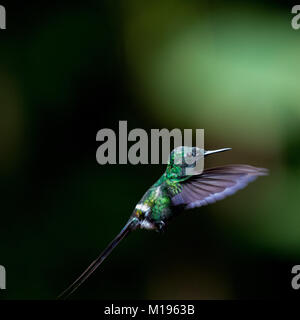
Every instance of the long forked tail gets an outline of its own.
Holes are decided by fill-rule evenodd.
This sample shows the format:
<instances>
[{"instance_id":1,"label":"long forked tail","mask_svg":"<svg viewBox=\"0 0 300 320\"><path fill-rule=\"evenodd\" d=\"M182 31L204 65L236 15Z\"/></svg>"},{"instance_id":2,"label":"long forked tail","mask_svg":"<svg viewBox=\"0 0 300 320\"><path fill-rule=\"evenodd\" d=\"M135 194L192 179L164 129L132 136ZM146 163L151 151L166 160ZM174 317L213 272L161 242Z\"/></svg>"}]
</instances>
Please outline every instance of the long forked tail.
<instances>
[{"instance_id":1,"label":"long forked tail","mask_svg":"<svg viewBox=\"0 0 300 320\"><path fill-rule=\"evenodd\" d=\"M121 231L112 241L100 255L98 258L93 261L90 265L72 284L58 296L58 299L65 299L71 295L94 271L98 268L105 259L112 251L121 241L123 239L133 230L135 229L138 223L137 219L133 218L128 221Z\"/></svg>"}]
</instances>

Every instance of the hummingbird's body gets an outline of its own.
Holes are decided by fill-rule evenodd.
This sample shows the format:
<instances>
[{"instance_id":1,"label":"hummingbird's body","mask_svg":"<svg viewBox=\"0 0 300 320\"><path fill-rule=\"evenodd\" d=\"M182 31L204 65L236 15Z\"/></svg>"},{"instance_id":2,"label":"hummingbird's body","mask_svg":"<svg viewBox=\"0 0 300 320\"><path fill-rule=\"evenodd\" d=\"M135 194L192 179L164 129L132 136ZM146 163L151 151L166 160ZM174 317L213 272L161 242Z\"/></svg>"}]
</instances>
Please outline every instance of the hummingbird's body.
<instances>
[{"instance_id":1,"label":"hummingbird's body","mask_svg":"<svg viewBox=\"0 0 300 320\"><path fill-rule=\"evenodd\" d=\"M201 155L204 156L215 153L230 150L228 148L211 151L207 151L196 148L188 147L178 147L172 151L168 165L163 175L147 191L135 207L128 221L121 231L101 254L84 272L77 280L60 295L60 297L67 297L73 292L95 271L121 240L127 236L130 232L139 228L151 230L162 231L170 220L177 212L210 204L223 199L228 196L243 188L250 182L254 180L259 176L266 175L268 170L247 165L232 165L203 170L203 172L189 175L185 169L192 166L187 164L187 160L194 157L197 162ZM177 159L184 159L181 162Z\"/></svg>"},{"instance_id":2,"label":"hummingbird's body","mask_svg":"<svg viewBox=\"0 0 300 320\"><path fill-rule=\"evenodd\" d=\"M183 168L188 166L187 164L178 162L176 165L176 156L177 160L182 157L182 147L179 147L173 151L170 156L170 160L165 172L154 185L150 187L136 206L131 217L135 217L142 221L140 224L140 228L161 231L172 216L178 211L172 204L172 197L177 194L182 190L182 182L192 177L188 175L183 175ZM185 151L188 153L192 156L192 152ZM188 151L188 147L184 147ZM187 157L183 156L183 160ZM198 157L201 155L198 152Z\"/></svg>"},{"instance_id":3,"label":"hummingbird's body","mask_svg":"<svg viewBox=\"0 0 300 320\"><path fill-rule=\"evenodd\" d=\"M180 186L181 179L177 179L174 174L173 179L170 178L170 172L167 170L161 177L153 186L149 188L142 198L138 203L133 211L132 218L136 217L138 219L144 218L140 224L140 228L149 229L153 229L162 230L165 224L172 216L173 212L171 204L172 190L180 190L181 184Z\"/></svg>"}]
</instances>

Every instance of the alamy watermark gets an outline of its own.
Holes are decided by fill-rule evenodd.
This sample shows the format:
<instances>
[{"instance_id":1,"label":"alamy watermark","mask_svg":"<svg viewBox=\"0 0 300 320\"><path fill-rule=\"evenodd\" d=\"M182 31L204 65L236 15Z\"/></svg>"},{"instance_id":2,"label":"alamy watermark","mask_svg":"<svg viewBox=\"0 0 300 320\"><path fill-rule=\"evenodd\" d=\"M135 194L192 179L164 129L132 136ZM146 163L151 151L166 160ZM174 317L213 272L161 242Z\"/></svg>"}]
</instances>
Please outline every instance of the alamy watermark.
<instances>
[{"instance_id":1,"label":"alamy watermark","mask_svg":"<svg viewBox=\"0 0 300 320\"><path fill-rule=\"evenodd\" d=\"M296 274L295 275L292 279L291 284L292 288L296 290L300 289L300 265L294 265L291 272L292 274Z\"/></svg>"},{"instance_id":2,"label":"alamy watermark","mask_svg":"<svg viewBox=\"0 0 300 320\"><path fill-rule=\"evenodd\" d=\"M0 265L0 290L6 289L6 271L4 266Z\"/></svg>"},{"instance_id":3,"label":"alamy watermark","mask_svg":"<svg viewBox=\"0 0 300 320\"><path fill-rule=\"evenodd\" d=\"M177 128L170 131L167 129L150 129L150 144L148 134L144 129L137 128L133 129L128 132L127 127L127 121L119 121L119 131L117 135L112 129L105 128L98 131L95 140L103 143L98 148L96 154L96 160L100 165L109 164L127 164L129 163L134 165L139 164L169 164L171 149L182 147L182 153L188 154L188 157L175 157L176 164L185 164L187 174L192 175L203 171L204 165L204 129L195 129L195 144L196 148L193 148L193 129L184 129L182 136L182 131ZM133 143L128 150L128 142ZM173 147L171 148L171 138L173 142ZM192 151L188 152L190 146ZM181 149L177 149L178 153ZM161 151L161 159L160 156L160 149ZM117 148L118 141L118 150ZM150 158L149 156L150 149Z\"/></svg>"},{"instance_id":4,"label":"alamy watermark","mask_svg":"<svg viewBox=\"0 0 300 320\"><path fill-rule=\"evenodd\" d=\"M292 8L291 13L293 14L297 14L292 18L291 23L293 29L296 30L300 29L300 5L294 5Z\"/></svg>"},{"instance_id":5,"label":"alamy watermark","mask_svg":"<svg viewBox=\"0 0 300 320\"><path fill-rule=\"evenodd\" d=\"M0 5L0 29L6 29L6 10L4 6Z\"/></svg>"}]
</instances>

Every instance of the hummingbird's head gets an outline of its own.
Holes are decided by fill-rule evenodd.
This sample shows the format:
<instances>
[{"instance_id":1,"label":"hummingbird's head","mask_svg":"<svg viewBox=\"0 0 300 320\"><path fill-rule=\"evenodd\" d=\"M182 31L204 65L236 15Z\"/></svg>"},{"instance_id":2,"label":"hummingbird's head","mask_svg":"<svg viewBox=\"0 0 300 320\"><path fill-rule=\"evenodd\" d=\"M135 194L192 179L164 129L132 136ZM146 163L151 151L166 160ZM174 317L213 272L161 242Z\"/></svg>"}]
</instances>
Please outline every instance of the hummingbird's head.
<instances>
[{"instance_id":1,"label":"hummingbird's head","mask_svg":"<svg viewBox=\"0 0 300 320\"><path fill-rule=\"evenodd\" d=\"M180 173L177 173L177 177L182 177L202 173L194 169L196 164L200 159L203 160L205 156L220 152L225 152L223 151L231 150L231 148L226 148L214 150L205 150L197 147L183 146L179 146L171 152L168 164L168 168L174 168L176 167L180 169Z\"/></svg>"},{"instance_id":2,"label":"hummingbird's head","mask_svg":"<svg viewBox=\"0 0 300 320\"><path fill-rule=\"evenodd\" d=\"M169 162L171 165L175 164L181 167L188 167L192 165L196 162L202 157L216 153L227 151L232 149L230 148L225 148L213 150L206 150L196 147L184 146L180 146L178 147L177 147L171 152Z\"/></svg>"},{"instance_id":3,"label":"hummingbird's head","mask_svg":"<svg viewBox=\"0 0 300 320\"><path fill-rule=\"evenodd\" d=\"M196 147L183 146L179 146L172 151L170 155L169 162L167 162L171 165L176 165L182 168L185 168L191 166L200 159L200 157L204 155L204 150Z\"/></svg>"}]
</instances>

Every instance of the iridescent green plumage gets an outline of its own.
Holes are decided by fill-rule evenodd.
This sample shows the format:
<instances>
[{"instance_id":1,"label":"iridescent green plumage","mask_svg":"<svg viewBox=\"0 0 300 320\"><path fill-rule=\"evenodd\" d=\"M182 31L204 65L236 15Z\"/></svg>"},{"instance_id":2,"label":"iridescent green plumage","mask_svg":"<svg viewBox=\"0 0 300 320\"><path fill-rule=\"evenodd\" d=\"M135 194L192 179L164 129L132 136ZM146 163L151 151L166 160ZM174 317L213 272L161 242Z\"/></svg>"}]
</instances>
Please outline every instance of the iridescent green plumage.
<instances>
[{"instance_id":1,"label":"iridescent green plumage","mask_svg":"<svg viewBox=\"0 0 300 320\"><path fill-rule=\"evenodd\" d=\"M144 223L141 223L141 228L150 229L155 229L158 231L162 230L168 220L172 217L173 213L171 202L172 197L181 192L182 188L182 182L190 178L190 175L186 175L183 170L187 165L185 160L188 156L193 157L192 147L179 147L174 149L170 155L170 159L165 172L152 187L149 188L137 205L132 215L133 219L135 217L139 219L139 220L146 219ZM198 157L201 155L198 151Z\"/></svg>"}]
</instances>

